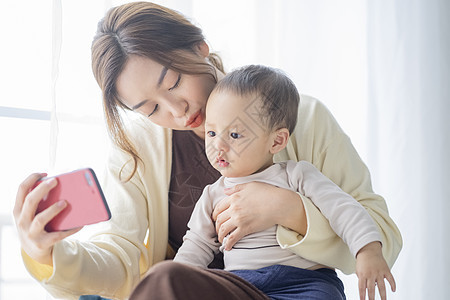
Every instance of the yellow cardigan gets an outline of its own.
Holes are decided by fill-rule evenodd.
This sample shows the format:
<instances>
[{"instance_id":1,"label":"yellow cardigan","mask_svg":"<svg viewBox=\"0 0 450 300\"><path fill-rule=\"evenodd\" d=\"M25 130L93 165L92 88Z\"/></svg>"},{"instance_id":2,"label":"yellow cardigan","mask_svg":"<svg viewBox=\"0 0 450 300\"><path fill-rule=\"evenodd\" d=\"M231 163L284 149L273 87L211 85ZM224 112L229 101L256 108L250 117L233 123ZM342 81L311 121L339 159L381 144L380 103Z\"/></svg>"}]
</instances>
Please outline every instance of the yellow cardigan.
<instances>
[{"instance_id":1,"label":"yellow cardigan","mask_svg":"<svg viewBox=\"0 0 450 300\"><path fill-rule=\"evenodd\" d=\"M136 175L127 183L122 183L117 176L123 167L125 177L131 169L130 156L115 147L109 157L103 188L112 213L112 219L102 224L100 231L87 241L62 240L55 245L53 253L53 267L41 265L33 260L22 251L24 262L29 272L56 298L75 299L84 294L95 294L114 299L126 299L141 277L150 266L165 259L168 247L168 193L171 174L172 144L172 130L156 126L143 117L130 123L129 133L143 161L143 165L139 164ZM402 239L397 227L389 216L387 207L384 199L372 191L369 171L344 133L324 105L317 100L302 94L297 126L285 150L275 156L275 161L291 160L305 160L314 164L319 170L356 199L366 208L379 227L382 238L384 256L391 267L394 263L402 247ZM306 211L308 227L306 235L302 235L278 225L277 238L280 245L307 259L338 269L348 274L355 272L355 259L351 254L346 244L334 233L328 222L308 198L302 197Z\"/></svg>"}]
</instances>

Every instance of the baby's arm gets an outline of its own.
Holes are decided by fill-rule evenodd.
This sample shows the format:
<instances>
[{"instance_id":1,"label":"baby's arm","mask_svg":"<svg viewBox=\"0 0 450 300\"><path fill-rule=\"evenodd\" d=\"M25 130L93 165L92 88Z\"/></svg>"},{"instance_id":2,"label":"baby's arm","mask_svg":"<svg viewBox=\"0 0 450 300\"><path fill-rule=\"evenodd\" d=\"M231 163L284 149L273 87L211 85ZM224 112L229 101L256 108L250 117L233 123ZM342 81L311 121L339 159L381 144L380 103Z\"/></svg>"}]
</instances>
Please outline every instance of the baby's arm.
<instances>
[{"instance_id":1,"label":"baby's arm","mask_svg":"<svg viewBox=\"0 0 450 300\"><path fill-rule=\"evenodd\" d=\"M174 261L200 267L206 268L211 263L214 258L214 254L219 252L218 251L220 244L217 239L217 237L214 224L211 217L213 208L213 199L210 198L209 192L210 186L206 186L202 195L196 204L188 224L189 229L183 239L183 244L179 249L174 259Z\"/></svg>"},{"instance_id":2,"label":"baby's arm","mask_svg":"<svg viewBox=\"0 0 450 300\"><path fill-rule=\"evenodd\" d=\"M386 294L385 279L389 282L392 291L395 292L396 286L394 278L382 254L381 243L377 242L372 242L363 247L357 254L356 259L356 273L358 277L358 282L360 298L361 300L365 299L367 289L369 300L373 300L375 295L375 287L378 286L379 293L382 300L386 300Z\"/></svg>"},{"instance_id":3,"label":"baby's arm","mask_svg":"<svg viewBox=\"0 0 450 300\"><path fill-rule=\"evenodd\" d=\"M395 282L386 261L383 256L382 251L381 238L377 228L371 217L363 207L353 198L342 190L313 166L312 164L305 162L294 163L288 162L288 170L292 170L290 179L295 181L300 192L311 199L329 221L331 226L336 233L345 241L356 258L356 271L359 281L359 291L361 300L365 299L366 289L368 290L369 300L374 300L375 286L378 285L378 289L382 300L386 300L386 290L384 282L385 277L390 284L392 291L395 291Z\"/></svg>"},{"instance_id":4,"label":"baby's arm","mask_svg":"<svg viewBox=\"0 0 450 300\"><path fill-rule=\"evenodd\" d=\"M309 198L325 217L329 222L331 227L334 231L348 246L354 257L366 245L375 241L381 241L381 237L378 229L373 220L365 209L352 197L346 193L310 163L305 161L297 162L287 161L287 169L292 186L296 189L303 195Z\"/></svg>"}]
</instances>

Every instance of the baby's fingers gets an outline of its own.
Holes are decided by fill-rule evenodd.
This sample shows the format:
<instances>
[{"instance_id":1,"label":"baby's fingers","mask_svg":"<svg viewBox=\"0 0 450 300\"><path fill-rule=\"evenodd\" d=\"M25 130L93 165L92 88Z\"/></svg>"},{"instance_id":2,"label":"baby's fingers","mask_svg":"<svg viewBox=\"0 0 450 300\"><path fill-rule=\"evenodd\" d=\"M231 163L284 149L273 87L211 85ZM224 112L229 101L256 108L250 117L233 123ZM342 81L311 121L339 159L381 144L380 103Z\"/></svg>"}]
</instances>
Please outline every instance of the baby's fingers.
<instances>
[{"instance_id":1,"label":"baby's fingers","mask_svg":"<svg viewBox=\"0 0 450 300\"><path fill-rule=\"evenodd\" d=\"M366 299L366 292L369 300L374 300L375 298L375 294L376 286L377 284L375 280L363 278L364 279L360 279L358 284L359 290L360 300L362 300Z\"/></svg>"},{"instance_id":2,"label":"baby's fingers","mask_svg":"<svg viewBox=\"0 0 450 300\"><path fill-rule=\"evenodd\" d=\"M388 274L384 276L384 278L378 280L377 282L378 286L378 288L381 300L385 300L387 299L385 282L384 279L385 277L391 286L392 293L393 292L395 292L396 288L396 284L393 275L389 272Z\"/></svg>"},{"instance_id":3,"label":"baby's fingers","mask_svg":"<svg viewBox=\"0 0 450 300\"><path fill-rule=\"evenodd\" d=\"M371 280L368 280L367 284L368 298L370 300L374 300L375 298L376 282Z\"/></svg>"},{"instance_id":4,"label":"baby's fingers","mask_svg":"<svg viewBox=\"0 0 450 300\"><path fill-rule=\"evenodd\" d=\"M367 284L366 280L362 280L360 279L358 283L359 290L360 300L365 300Z\"/></svg>"},{"instance_id":5,"label":"baby's fingers","mask_svg":"<svg viewBox=\"0 0 450 300\"><path fill-rule=\"evenodd\" d=\"M382 278L377 280L376 284L378 287L378 289L381 300L386 300L386 289L385 285L384 278Z\"/></svg>"},{"instance_id":6,"label":"baby's fingers","mask_svg":"<svg viewBox=\"0 0 450 300\"><path fill-rule=\"evenodd\" d=\"M389 283L391 287L391 291L394 292L396 291L396 283L394 278L392 274L390 273L386 275L386 278Z\"/></svg>"}]
</instances>

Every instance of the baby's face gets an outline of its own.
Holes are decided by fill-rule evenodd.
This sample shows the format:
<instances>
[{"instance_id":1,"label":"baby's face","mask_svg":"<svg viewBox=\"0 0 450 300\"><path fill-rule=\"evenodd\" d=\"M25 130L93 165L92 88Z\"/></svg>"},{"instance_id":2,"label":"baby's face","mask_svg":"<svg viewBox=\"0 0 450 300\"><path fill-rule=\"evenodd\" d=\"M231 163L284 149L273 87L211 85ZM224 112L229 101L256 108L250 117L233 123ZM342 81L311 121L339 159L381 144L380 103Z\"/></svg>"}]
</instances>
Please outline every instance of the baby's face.
<instances>
[{"instance_id":1,"label":"baby's face","mask_svg":"<svg viewBox=\"0 0 450 300\"><path fill-rule=\"evenodd\" d=\"M214 92L214 91L209 98L206 109L206 115L205 130L206 134L205 141L206 154L211 165L219 171L223 176L230 177L238 177L247 176L266 168L273 163L273 156L270 151L273 141L273 135L262 122L259 112L260 104L260 100L253 96L239 96L229 91Z\"/></svg>"}]
</instances>

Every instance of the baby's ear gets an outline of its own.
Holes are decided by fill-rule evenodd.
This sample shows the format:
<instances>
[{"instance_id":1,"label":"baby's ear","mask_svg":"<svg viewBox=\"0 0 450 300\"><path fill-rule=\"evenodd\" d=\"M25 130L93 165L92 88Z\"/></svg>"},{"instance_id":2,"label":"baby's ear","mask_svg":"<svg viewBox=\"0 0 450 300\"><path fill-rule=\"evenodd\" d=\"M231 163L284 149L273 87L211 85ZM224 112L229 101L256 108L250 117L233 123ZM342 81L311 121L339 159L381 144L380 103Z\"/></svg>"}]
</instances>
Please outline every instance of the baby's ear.
<instances>
[{"instance_id":1,"label":"baby's ear","mask_svg":"<svg viewBox=\"0 0 450 300\"><path fill-rule=\"evenodd\" d=\"M282 150L286 147L290 134L289 135L289 130L286 128L280 128L273 133L274 136L272 145L270 149L271 154L275 154Z\"/></svg>"}]
</instances>

